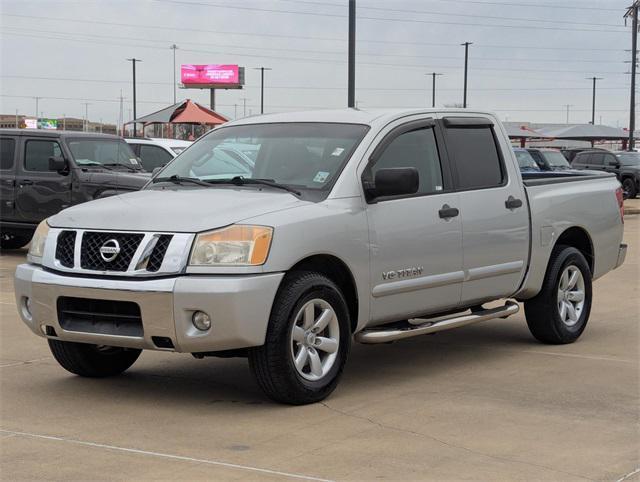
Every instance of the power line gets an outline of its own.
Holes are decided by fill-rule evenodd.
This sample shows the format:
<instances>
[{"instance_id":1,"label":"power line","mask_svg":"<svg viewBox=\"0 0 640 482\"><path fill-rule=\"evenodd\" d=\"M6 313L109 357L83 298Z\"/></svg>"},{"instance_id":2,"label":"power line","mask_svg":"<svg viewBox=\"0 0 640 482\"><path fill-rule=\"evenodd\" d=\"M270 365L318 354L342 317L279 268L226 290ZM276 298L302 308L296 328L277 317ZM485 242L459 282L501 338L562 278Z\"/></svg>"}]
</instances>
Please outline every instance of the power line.
<instances>
[{"instance_id":1,"label":"power line","mask_svg":"<svg viewBox=\"0 0 640 482\"><path fill-rule=\"evenodd\" d=\"M344 43L345 38L333 37L303 36L263 33L258 34L246 32L213 30L152 25L133 24L117 22L111 22L82 19L74 19L54 17L48 17L2 13L3 16L41 20L72 22L76 23L114 26L139 29L152 29L181 31L203 33L218 35L233 35L255 37L328 41L332 41ZM624 49L579 47L553 47L506 45L483 45L479 44L477 48L518 49L541 50L598 51L624 51ZM391 44L414 45L449 46L458 46L458 43L440 43L413 41L402 41L371 39L358 39L358 43Z\"/></svg>"},{"instance_id":2,"label":"power line","mask_svg":"<svg viewBox=\"0 0 640 482\"><path fill-rule=\"evenodd\" d=\"M626 28L622 27L618 27L623 30L597 29L591 29L548 27L525 25L491 24L446 21L405 18L375 17L371 17L359 15L358 20L367 20L391 22L416 23L447 25L475 26L479 27L502 28L532 29L536 30L541 29L545 30L564 31L609 32L607 33L626 33ZM151 0L158 3L165 3L189 6L204 6L218 8L234 9L246 11L288 14L303 15L336 18L346 18L346 15L334 14L318 12L306 12L243 6L214 4L203 2L179 0Z\"/></svg>"},{"instance_id":3,"label":"power line","mask_svg":"<svg viewBox=\"0 0 640 482\"><path fill-rule=\"evenodd\" d=\"M166 39L131 37L92 34L74 33L37 29L29 29L17 27L3 27L13 30L35 32L39 34L73 35L92 38L94 37L107 39L132 40L148 42L161 43L167 42ZM478 57L477 60L486 61L534 62L591 63L620 63L623 61L611 60L583 59L560 59L538 58L482 57ZM343 50L328 50L300 49L269 47L258 47L239 45L236 43L223 43L215 42L219 46L228 46L251 50L266 50L321 54L330 54L343 55ZM391 53L387 54L379 52L372 53L362 52L358 51L359 56L379 57L441 59L451 59L451 56L412 55ZM202 42L180 42L186 45L202 45ZM459 44L436 44L441 46L445 46L457 47ZM143 47L161 49L161 47L152 46L145 46ZM620 49L619 52L624 54L624 50ZM171 45L170 49L174 49Z\"/></svg>"}]
</instances>

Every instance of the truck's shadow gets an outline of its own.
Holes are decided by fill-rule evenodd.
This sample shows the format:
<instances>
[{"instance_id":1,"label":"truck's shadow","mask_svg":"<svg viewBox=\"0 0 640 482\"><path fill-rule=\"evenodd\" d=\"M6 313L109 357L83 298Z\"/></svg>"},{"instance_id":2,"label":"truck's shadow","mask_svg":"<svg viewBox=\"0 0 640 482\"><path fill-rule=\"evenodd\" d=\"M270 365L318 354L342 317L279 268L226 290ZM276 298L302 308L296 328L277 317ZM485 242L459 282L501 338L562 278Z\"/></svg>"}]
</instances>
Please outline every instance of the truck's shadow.
<instances>
[{"instance_id":1,"label":"truck's shadow","mask_svg":"<svg viewBox=\"0 0 640 482\"><path fill-rule=\"evenodd\" d=\"M425 336L385 345L364 345L354 344L342 379L334 395L338 397L360 396L368 392L374 400L376 393L397 385L404 385L443 373L448 377L464 376L470 368L478 369L478 364L498 364L503 357L514 357L514 351L535 344L524 325L524 321L519 316L510 320L500 320L432 336ZM81 392L89 407L91 398L103 401L116 395L118 399L136 403L180 409L214 407L217 411L241 405L254 408L281 407L265 398L254 381L245 358L225 359L209 358L197 361L187 355L143 353L140 360L124 375L107 379L89 379L65 375L49 380L51 391Z\"/></svg>"}]
</instances>

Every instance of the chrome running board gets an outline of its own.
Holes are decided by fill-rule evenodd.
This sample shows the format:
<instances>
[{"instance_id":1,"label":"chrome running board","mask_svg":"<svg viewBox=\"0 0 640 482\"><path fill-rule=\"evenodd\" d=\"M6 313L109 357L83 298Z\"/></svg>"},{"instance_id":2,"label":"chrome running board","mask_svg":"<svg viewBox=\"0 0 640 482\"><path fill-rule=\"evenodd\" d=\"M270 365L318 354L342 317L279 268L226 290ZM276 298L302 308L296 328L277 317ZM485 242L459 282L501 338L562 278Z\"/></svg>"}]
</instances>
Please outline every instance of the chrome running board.
<instances>
[{"instance_id":1,"label":"chrome running board","mask_svg":"<svg viewBox=\"0 0 640 482\"><path fill-rule=\"evenodd\" d=\"M378 328L365 329L355 335L355 340L361 343L371 344L380 343L385 343L421 335L433 333L463 326L474 323L497 318L505 318L519 312L519 305L515 302L511 301L507 301L504 306L495 308L478 310L468 314L458 315L444 318L440 317L435 321L427 321L419 324L407 323L407 325L400 328L394 327L390 328L383 325Z\"/></svg>"}]
</instances>

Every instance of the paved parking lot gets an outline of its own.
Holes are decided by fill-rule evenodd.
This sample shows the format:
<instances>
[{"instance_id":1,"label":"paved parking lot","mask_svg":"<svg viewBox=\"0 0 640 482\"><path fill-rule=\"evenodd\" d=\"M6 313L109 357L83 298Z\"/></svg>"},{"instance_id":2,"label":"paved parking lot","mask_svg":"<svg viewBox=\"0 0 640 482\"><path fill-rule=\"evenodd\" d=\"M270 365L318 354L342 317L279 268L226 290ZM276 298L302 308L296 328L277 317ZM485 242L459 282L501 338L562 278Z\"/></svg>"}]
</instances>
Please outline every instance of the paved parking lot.
<instances>
[{"instance_id":1,"label":"paved parking lot","mask_svg":"<svg viewBox=\"0 0 640 482\"><path fill-rule=\"evenodd\" d=\"M384 346L355 346L340 387L325 403L302 407L281 406L265 400L254 382L244 359L194 359L189 355L145 352L131 370L119 377L102 380L81 379L68 374L54 362L43 339L33 336L19 319L14 309L12 278L15 266L23 261L25 252L0 256L0 411L1 479L47 479L297 479L566 480L640 480L639 377L640 215L627 216L625 238L630 247L626 264L596 283L594 307L589 327L577 343L567 346L547 346L536 343L528 333L523 315Z\"/></svg>"}]
</instances>

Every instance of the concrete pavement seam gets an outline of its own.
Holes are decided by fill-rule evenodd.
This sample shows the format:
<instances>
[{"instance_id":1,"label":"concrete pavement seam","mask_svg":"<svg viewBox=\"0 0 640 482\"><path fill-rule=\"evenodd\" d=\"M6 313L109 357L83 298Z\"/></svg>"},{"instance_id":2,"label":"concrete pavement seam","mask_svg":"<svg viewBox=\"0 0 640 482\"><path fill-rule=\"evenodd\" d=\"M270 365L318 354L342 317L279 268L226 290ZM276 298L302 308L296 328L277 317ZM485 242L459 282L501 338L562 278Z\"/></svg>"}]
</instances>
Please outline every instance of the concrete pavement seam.
<instances>
[{"instance_id":1,"label":"concrete pavement seam","mask_svg":"<svg viewBox=\"0 0 640 482\"><path fill-rule=\"evenodd\" d=\"M217 466L232 468L249 471L295 479L323 482L332 482L329 480L316 477L273 470L207 459L201 459L190 457L131 448L116 446L94 442L69 439L63 437L0 429L0 432L13 435L68 443L90 447L156 457Z\"/></svg>"}]
</instances>

